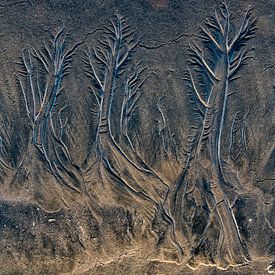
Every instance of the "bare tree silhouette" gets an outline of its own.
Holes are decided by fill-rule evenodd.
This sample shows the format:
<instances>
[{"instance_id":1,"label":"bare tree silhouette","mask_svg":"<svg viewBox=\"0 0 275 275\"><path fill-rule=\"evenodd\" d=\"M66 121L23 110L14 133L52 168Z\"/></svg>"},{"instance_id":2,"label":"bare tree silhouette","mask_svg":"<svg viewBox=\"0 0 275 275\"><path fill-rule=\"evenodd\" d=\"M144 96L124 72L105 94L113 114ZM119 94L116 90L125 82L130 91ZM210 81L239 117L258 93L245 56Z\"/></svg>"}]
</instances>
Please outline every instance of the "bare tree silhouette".
<instances>
[{"instance_id":1,"label":"bare tree silhouette","mask_svg":"<svg viewBox=\"0 0 275 275\"><path fill-rule=\"evenodd\" d=\"M209 245L209 239L211 235L209 228L213 226L213 219L218 225L218 240L213 250L208 257L219 265L241 264L247 261L248 256L242 242L239 231L230 202L232 189L237 192L241 185L236 175L232 169L224 160L222 154L222 136L226 114L227 100L230 95L229 88L230 83L239 77L236 72L247 62L248 52L245 48L247 41L253 36L255 29L255 20L251 16L251 7L246 12L242 24L232 37L235 28L231 25L232 17L227 4L222 2L220 12L215 11L214 15L205 21L206 27L202 26L199 37L202 41L203 49L196 43L190 43L190 64L185 77L189 90L196 121L189 139L189 147L187 151L187 163L181 174L175 187L174 194L171 198L172 202L172 213L176 221L178 235L182 230L189 237L194 236L194 229L193 224L201 220L207 223L201 222L201 227L191 247L191 256ZM236 115L231 134L233 140L237 119ZM192 207L198 203L197 210L192 212ZM241 135L242 141L244 138L244 130Z\"/></svg>"},{"instance_id":2,"label":"bare tree silhouette","mask_svg":"<svg viewBox=\"0 0 275 275\"><path fill-rule=\"evenodd\" d=\"M39 174L45 174L45 163L46 168L59 184L65 186L74 192L81 192L81 185L82 179L80 170L71 158L67 141L67 132L69 127L69 123L66 114L67 105L59 106L58 97L62 94L63 88L63 79L69 73L72 57L79 43L68 49L66 32L62 29L55 33L48 43L44 43L44 49L39 49L29 48L23 51L22 56L21 68L16 77L24 99L24 103L31 130L31 137L25 153L16 171L12 184L21 184L28 180L40 182Z\"/></svg>"},{"instance_id":3,"label":"bare tree silhouette","mask_svg":"<svg viewBox=\"0 0 275 275\"><path fill-rule=\"evenodd\" d=\"M182 254L181 249L175 238L174 231L174 223L169 213L165 207L169 186L151 169L142 160L135 151L134 147L128 135L128 130L129 120L132 114L138 106L137 103L141 93L140 89L144 81L140 76L144 70L138 63L130 73L125 76L125 72L132 53L139 41L126 23L124 18L120 15L116 15L115 20L111 20L111 25L107 27L105 31L98 40L100 46L94 47L86 52L86 72L92 82L92 91L98 104L97 113L98 125L95 140L95 157L87 172L87 180L94 186L94 181L99 182L103 185L105 184L104 193L106 197L107 191L106 182L117 193L120 201L124 199L130 206L138 203L139 211L143 214L148 225L152 227L152 221L157 218L165 222L168 226L172 242ZM121 108L119 128L122 136L120 145L114 138L112 131L112 106L119 78L125 78L125 83L122 103ZM94 193L91 188L90 194Z\"/></svg>"}]
</instances>

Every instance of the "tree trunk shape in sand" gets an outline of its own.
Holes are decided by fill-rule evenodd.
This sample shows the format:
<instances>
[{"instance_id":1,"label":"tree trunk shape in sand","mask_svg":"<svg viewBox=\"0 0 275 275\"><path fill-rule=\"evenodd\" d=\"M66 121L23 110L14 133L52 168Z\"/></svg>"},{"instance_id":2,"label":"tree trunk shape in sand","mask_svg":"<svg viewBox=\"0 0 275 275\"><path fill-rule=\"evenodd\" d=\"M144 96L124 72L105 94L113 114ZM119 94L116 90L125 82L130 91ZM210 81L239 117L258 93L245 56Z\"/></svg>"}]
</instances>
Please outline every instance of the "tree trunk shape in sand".
<instances>
[{"instance_id":1,"label":"tree trunk shape in sand","mask_svg":"<svg viewBox=\"0 0 275 275\"><path fill-rule=\"evenodd\" d=\"M33 184L40 185L48 185L38 176L41 174L45 175L45 171L48 171L52 182L56 182L55 188L61 192L62 186L70 192L81 192L82 177L79 169L70 156L69 148L65 141L68 124L68 119L63 117L67 107L68 106L58 107L57 99L62 94L63 88L62 82L64 78L68 73L72 57L76 49L80 43L76 43L73 47L67 50L67 36L62 28L52 38L48 43L44 43L44 50L29 49L23 50L22 57L21 70L17 76L17 80L24 99L25 107L31 128L31 136L25 153L17 169L11 184L21 185L27 181L33 181ZM45 177L44 181L48 181Z\"/></svg>"},{"instance_id":2,"label":"tree trunk shape in sand","mask_svg":"<svg viewBox=\"0 0 275 275\"><path fill-rule=\"evenodd\" d=\"M172 213L175 218L178 232L184 227L184 200L204 181L208 182L208 192L200 188L200 196L205 197L210 213L208 223L193 247L193 251L205 241L213 217L217 218L219 225L219 238L216 249L216 255L212 257L214 262L222 267L229 265L243 264L248 260L248 256L242 243L238 228L226 191L228 187L238 188L229 179L228 175L235 175L234 171L230 170L225 171L226 162L222 158L221 148L222 136L229 93L229 83L237 78L236 73L247 59L247 52L244 47L248 39L253 35L255 28L255 20L250 17L251 8L246 12L241 26L232 39L230 20L232 16L226 4L222 3L220 14L216 11L213 17L206 20L206 28L201 26L201 33L198 37L202 39L203 43L212 55L211 62L207 61L207 57L197 44L190 44L190 64L194 66L194 73L189 67L185 78L191 91L191 96L199 123L194 128L194 134L190 138L190 147L187 151L187 164L180 176L171 199Z\"/></svg>"},{"instance_id":3,"label":"tree trunk shape in sand","mask_svg":"<svg viewBox=\"0 0 275 275\"><path fill-rule=\"evenodd\" d=\"M146 165L134 150L132 143L127 133L128 131L127 127L129 116L136 110L136 103L140 95L140 88L144 82L140 78L143 71L139 63L128 75L125 86L126 92L121 108L120 123L120 129L123 141L119 144L114 138L111 125L112 121L112 104L117 86L118 78L125 75L127 64L134 49L138 45L139 41L120 15L116 15L115 20L111 20L111 24L98 40L100 46L89 49L86 53L86 73L92 81L92 91L97 102L98 107L96 112L98 123L95 139L95 143L94 150L96 155L96 159L88 169L87 175L94 178L96 174L101 181L103 185L108 182L112 189L127 201L129 207L137 203L138 209L144 216L145 220L149 226L152 226L152 221L158 216L169 226L171 240L174 246L182 253L181 249L176 240L174 234L174 223L165 206L164 207L170 187L151 169ZM127 146L127 148L123 150L122 145Z\"/></svg>"}]
</instances>

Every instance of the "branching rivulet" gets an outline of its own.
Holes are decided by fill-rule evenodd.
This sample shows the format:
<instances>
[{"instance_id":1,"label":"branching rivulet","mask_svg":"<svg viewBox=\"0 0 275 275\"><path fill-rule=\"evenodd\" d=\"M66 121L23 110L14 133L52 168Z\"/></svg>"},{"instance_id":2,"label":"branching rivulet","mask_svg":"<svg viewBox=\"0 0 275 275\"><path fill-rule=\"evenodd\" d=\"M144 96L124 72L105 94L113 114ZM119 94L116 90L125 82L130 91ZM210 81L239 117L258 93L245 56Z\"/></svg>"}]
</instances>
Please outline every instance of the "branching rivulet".
<instances>
[{"instance_id":1,"label":"branching rivulet","mask_svg":"<svg viewBox=\"0 0 275 275\"><path fill-rule=\"evenodd\" d=\"M236 163L239 163L241 158L247 150L247 137L246 122L249 111L245 114L244 115L240 112L238 111L234 115L230 130L230 135L229 152L231 160Z\"/></svg>"},{"instance_id":2,"label":"branching rivulet","mask_svg":"<svg viewBox=\"0 0 275 275\"><path fill-rule=\"evenodd\" d=\"M31 127L31 131L32 135L26 153L17 169L13 182L21 182L27 180L29 172L35 179L34 175L40 171L27 171L32 168L31 163L37 161L42 158L48 169L58 182L66 186L73 191L80 192L81 185L81 180L80 171L71 158L68 146L66 143L66 133L68 129L68 121L64 114L67 107L65 106L58 108L57 99L61 95L63 88L62 84L64 77L68 74L72 57L79 43L75 44L72 48L67 49L67 38L63 29L56 33L48 43L44 43L43 50L29 49L23 50L22 57L21 70L17 76L17 80L24 99L25 108L27 112L27 116Z\"/></svg>"},{"instance_id":3,"label":"branching rivulet","mask_svg":"<svg viewBox=\"0 0 275 275\"><path fill-rule=\"evenodd\" d=\"M124 89L123 97L123 101L121 106L120 125L120 135L121 143L126 143L130 145L132 151L135 152L135 147L129 135L129 130L131 129L130 124L131 126L131 121L135 112L139 107L138 102L142 94L142 90L141 88L146 80L146 78L142 78L142 73L148 68L140 68L140 63L137 65L132 67L129 74L126 78Z\"/></svg>"},{"instance_id":4,"label":"branching rivulet","mask_svg":"<svg viewBox=\"0 0 275 275\"><path fill-rule=\"evenodd\" d=\"M212 17L206 20L206 26L201 28L200 38L205 46L202 50L196 43L190 44L190 65L185 78L189 87L197 121L201 121L195 126L197 130L197 138L191 138L192 144L188 153L188 162L177 183L172 201L173 206L173 214L179 225L179 231L183 228L192 232L192 223L196 222L196 211L193 217L186 217L183 204L188 202L192 204L197 198L191 199L192 194L198 190L196 194L201 197L200 202L204 205L201 216L207 221L203 230L199 232L197 238L192 247L194 253L207 244L212 221L217 220L219 231L219 236L215 251L211 252L211 258L218 264L224 265L245 263L248 256L243 246L234 214L231 208L227 191L240 185L236 177L234 171L230 170L223 158L221 150L222 136L229 93L230 82L238 78L237 73L245 63L248 56L245 47L246 42L253 36L255 28L255 19L251 18L251 7L247 10L241 25L232 38L231 35L234 30L231 24L232 16L226 4L222 3L220 13L216 12Z\"/></svg>"},{"instance_id":5,"label":"branching rivulet","mask_svg":"<svg viewBox=\"0 0 275 275\"><path fill-rule=\"evenodd\" d=\"M167 196L170 187L162 180L143 162L138 157L134 152L132 156L127 153L133 146L127 132L129 120L131 115L137 107L136 103L141 94L140 88L144 82L139 78L143 70L139 64L129 75L125 76L125 70L131 54L138 44L138 40L120 15L116 15L115 20L111 20L111 26L107 27L101 38L98 39L99 46L94 47L86 52L86 72L92 82L92 90L98 105L97 111L98 125L95 140L95 147L96 159L88 170L88 174L91 175L91 182L95 177L96 185L101 181L101 185L105 185L105 194L107 190L106 182L114 193L118 193L121 200L125 199L131 206L138 202L139 207L139 211L143 213L146 221L151 224L153 219L157 216L164 220L169 226L173 243L180 250L174 236L174 223L164 207ZM121 144L117 143L112 134L112 104L115 93L118 86L119 77L126 79L124 98L122 102L120 120L120 134L125 135L130 148L123 149ZM93 188L90 193L95 193Z\"/></svg>"},{"instance_id":6,"label":"branching rivulet","mask_svg":"<svg viewBox=\"0 0 275 275\"><path fill-rule=\"evenodd\" d=\"M166 110L165 106L162 102L164 96L161 97L157 99L157 109L159 114L159 118L157 119L158 131L158 137L160 138L161 150L161 156L162 154L164 159L168 158L169 161L174 156L177 160L177 153L178 149L174 138L174 134L172 133L167 120Z\"/></svg>"}]
</instances>

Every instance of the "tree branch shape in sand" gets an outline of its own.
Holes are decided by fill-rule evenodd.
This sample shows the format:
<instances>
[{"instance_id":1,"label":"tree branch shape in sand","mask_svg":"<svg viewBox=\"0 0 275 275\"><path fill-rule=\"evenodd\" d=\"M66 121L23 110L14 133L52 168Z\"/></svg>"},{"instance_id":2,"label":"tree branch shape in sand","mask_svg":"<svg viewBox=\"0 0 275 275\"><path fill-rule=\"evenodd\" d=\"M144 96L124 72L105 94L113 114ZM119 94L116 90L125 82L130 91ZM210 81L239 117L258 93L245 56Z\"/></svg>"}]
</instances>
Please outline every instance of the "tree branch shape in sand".
<instances>
[{"instance_id":1,"label":"tree branch shape in sand","mask_svg":"<svg viewBox=\"0 0 275 275\"><path fill-rule=\"evenodd\" d=\"M62 199L61 187L66 187L65 189L71 193L80 193L82 177L79 169L70 156L69 148L66 141L68 126L68 119L64 116L67 106L65 105L59 108L57 100L62 93L63 89L63 80L69 71L72 57L79 43L68 49L67 42L67 36L63 29L54 34L49 43L44 43L43 51L30 48L23 51L22 56L21 70L16 77L24 99L24 103L31 129L31 137L25 154L16 171L12 184L22 185L25 181L34 183L33 189L38 191L38 196L42 196L47 200L46 196L43 196L44 191L51 193L50 189L53 187ZM45 171L49 172L47 177ZM51 184L51 182L59 184Z\"/></svg>"},{"instance_id":2,"label":"tree branch shape in sand","mask_svg":"<svg viewBox=\"0 0 275 275\"><path fill-rule=\"evenodd\" d=\"M140 106L138 101L143 93L142 87L148 77L143 77L144 72L147 70L147 67L141 67L141 62L136 65L132 65L128 72L127 76L125 78L125 82L123 92L123 100L121 106L120 120L119 127L119 142L121 146L125 145L131 149L127 153L131 154L131 157L136 158L136 161L141 163L146 166L141 159L136 147L136 145L133 141L133 138L138 139L137 133L131 138L129 133L131 133L133 129L133 118ZM137 141L139 144L140 140Z\"/></svg>"},{"instance_id":3,"label":"tree branch shape in sand","mask_svg":"<svg viewBox=\"0 0 275 275\"><path fill-rule=\"evenodd\" d=\"M226 4L222 3L219 13L215 11L214 15L206 21L205 26L201 27L201 32L198 36L206 47L202 49L195 43L190 44L190 66L186 73L185 79L189 88L195 116L197 123L193 128L193 133L190 137L187 153L187 163L180 176L171 199L172 203L172 214L175 218L178 227L177 233L184 231L191 239L195 218L198 214L194 211L194 216L188 218L185 213L187 213L186 207L188 203L197 207L197 202L203 206L202 214L207 221L202 230L191 246L191 258L197 252L214 243L210 239L211 229L214 233L213 223L218 225L218 240L212 251L206 251L209 255L209 261L223 267L230 265L236 265L246 263L249 257L243 245L233 211L230 206L229 195L231 189L237 191L241 186L234 172L223 159L221 150L222 144L222 136L225 119L230 83L239 77L237 74L239 70L246 62L248 56L245 47L248 40L253 36L255 28L255 20L251 16L251 7L246 12L241 25L232 38L234 30L231 24L232 15Z\"/></svg>"},{"instance_id":4,"label":"tree branch shape in sand","mask_svg":"<svg viewBox=\"0 0 275 275\"><path fill-rule=\"evenodd\" d=\"M157 118L158 131L157 132L159 139L160 139L161 149L160 155L161 159L165 159L169 161L174 158L178 161L178 157L177 153L178 151L178 147L176 143L174 138L175 134L171 131L168 121L167 115L167 111L164 103L162 102L164 98L164 96L162 96L157 99L157 109L159 114L159 118Z\"/></svg>"},{"instance_id":5,"label":"tree branch shape in sand","mask_svg":"<svg viewBox=\"0 0 275 275\"><path fill-rule=\"evenodd\" d=\"M112 133L112 106L115 95L118 80L125 77L125 71L129 60L133 51L137 46L139 41L126 23L122 16L116 15L114 19L102 35L98 40L99 46L93 47L86 52L86 72L92 82L92 92L97 102L98 106L97 113L98 125L96 133L94 150L95 156L94 161L87 170L87 180L93 186L88 192L93 198L91 204L96 200L100 201L100 195L96 195L95 187L99 189L98 185L101 184L105 203L107 197L116 204L122 202L122 206L133 208L136 206L138 210L143 216L146 223L151 227L149 231L155 235L152 229L152 221L158 218L166 223L170 231L171 240L175 247L181 251L181 249L175 239L174 232L174 222L167 211L164 206L167 199L167 195L169 191L169 186L152 171L138 156L135 152L128 134L128 124L131 115L137 107L136 103L141 94L140 90L144 80L140 77L144 69L139 64L134 67L132 72L126 76L124 98L121 106L120 125L120 133L123 137L121 144L116 141Z\"/></svg>"}]
</instances>

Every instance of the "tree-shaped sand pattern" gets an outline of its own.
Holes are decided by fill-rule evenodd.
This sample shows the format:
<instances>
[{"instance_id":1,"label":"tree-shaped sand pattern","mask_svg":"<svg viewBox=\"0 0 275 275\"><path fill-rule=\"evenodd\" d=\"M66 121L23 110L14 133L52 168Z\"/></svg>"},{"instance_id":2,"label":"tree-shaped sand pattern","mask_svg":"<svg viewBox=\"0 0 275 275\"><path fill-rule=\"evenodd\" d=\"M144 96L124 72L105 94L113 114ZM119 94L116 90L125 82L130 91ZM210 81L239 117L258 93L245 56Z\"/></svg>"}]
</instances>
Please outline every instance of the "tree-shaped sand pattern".
<instances>
[{"instance_id":1,"label":"tree-shaped sand pattern","mask_svg":"<svg viewBox=\"0 0 275 275\"><path fill-rule=\"evenodd\" d=\"M187 163L177 183L172 201L173 209L173 214L176 220L178 232L182 230L189 236L194 235L194 223L197 223L197 236L190 248L195 254L199 251L208 250L215 241L208 240L213 238L213 234L218 235L217 241L214 248L209 252L209 261L214 262L222 266L246 263L248 256L242 243L235 217L230 205L230 193L233 189L237 192L241 185L234 172L223 159L222 152L222 137L227 105L227 100L230 95L229 88L230 83L236 79L238 70L244 65L248 57L245 48L245 44L253 34L255 29L255 19L251 18L251 7L245 14L242 24L233 37L234 29L231 23L232 16L226 4L222 3L220 13L215 12L213 16L206 20L206 26L201 28L200 38L203 49L196 43L190 44L190 66L187 71L185 78L187 82L197 122L195 126L197 130L190 140Z\"/></svg>"},{"instance_id":2,"label":"tree-shaped sand pattern","mask_svg":"<svg viewBox=\"0 0 275 275\"><path fill-rule=\"evenodd\" d=\"M165 202L169 191L169 186L154 173L138 156L135 152L128 134L128 127L129 119L135 108L137 102L140 95L140 88L144 81L141 76L143 70L138 63L129 74L125 73L126 68L130 59L132 53L138 44L138 40L120 15L116 15L115 19L111 20L111 24L98 40L99 46L94 47L86 52L86 71L92 82L92 91L98 104L97 113L98 125L95 138L94 156L88 169L86 180L91 184L88 193L94 196L93 201L101 199L94 192L99 189L102 184L102 191L106 202L106 197L117 203L123 202L123 206L132 207L136 206L139 212L143 214L147 225L151 226L153 220L157 217L164 221L168 225L172 241L177 248L179 248L175 240L173 230L173 221L164 207ZM121 104L120 125L120 129L122 137L120 144L115 140L112 131L112 108L113 100L116 96L119 79L124 78L124 97Z\"/></svg>"},{"instance_id":3,"label":"tree-shaped sand pattern","mask_svg":"<svg viewBox=\"0 0 275 275\"><path fill-rule=\"evenodd\" d=\"M38 197L43 196L43 192L52 188L51 182L55 182L54 189L59 192L63 186L70 193L80 192L82 179L79 168L74 163L70 155L68 145L66 142L68 123L68 119L64 115L66 111L66 104L58 108L58 97L62 94L64 77L68 74L72 57L79 43L68 49L66 32L60 29L51 39L48 43L44 43L44 48L41 50L30 48L23 51L22 55L21 70L17 76L18 83L24 99L25 108L31 129L31 136L25 153L18 167L12 183L20 186L26 182L31 183L34 191ZM63 198L60 192L60 198Z\"/></svg>"}]
</instances>

